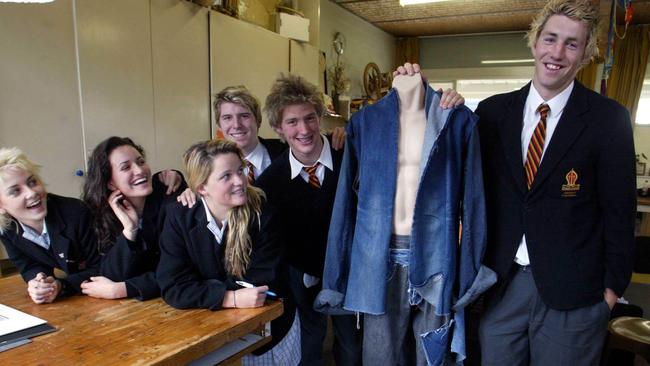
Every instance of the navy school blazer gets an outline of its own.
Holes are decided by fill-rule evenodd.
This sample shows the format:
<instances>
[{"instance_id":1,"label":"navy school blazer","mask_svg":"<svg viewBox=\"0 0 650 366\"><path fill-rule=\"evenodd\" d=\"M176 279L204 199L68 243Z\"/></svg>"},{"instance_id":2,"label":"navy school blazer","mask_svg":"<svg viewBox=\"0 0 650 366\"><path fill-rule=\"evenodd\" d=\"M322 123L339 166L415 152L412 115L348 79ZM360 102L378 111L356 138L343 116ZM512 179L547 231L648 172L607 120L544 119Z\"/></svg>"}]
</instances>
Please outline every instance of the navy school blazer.
<instances>
[{"instance_id":1,"label":"navy school blazer","mask_svg":"<svg viewBox=\"0 0 650 366\"><path fill-rule=\"evenodd\" d=\"M228 228L224 232L222 243L218 244L212 233L207 227L207 218L204 205L200 201L190 209L178 203L169 207L163 231L160 238L161 256L157 272L157 277L162 293L163 299L170 305L178 309L201 308L216 310L221 309L225 291L242 288L234 282L239 279L226 273L223 259L225 250ZM270 323L273 341L253 353L258 355L265 352L281 341L291 327L295 313L295 307L291 299L286 297L286 267L280 264L283 252L283 243L279 221L275 209L265 202L259 220L256 216L249 224L248 230L252 243L252 249L249 266L242 279L257 286L267 285L281 297L285 298L283 315Z\"/></svg>"},{"instance_id":2,"label":"navy school blazer","mask_svg":"<svg viewBox=\"0 0 650 366\"><path fill-rule=\"evenodd\" d=\"M81 293L80 284L99 272L100 257L97 248L97 244L92 226L92 217L90 211L82 201L49 193L47 197L47 214L45 218L51 245L49 251L22 237L23 231L19 224L7 230L0 238L4 244L10 259L18 269L26 282L34 278L40 271L49 276L54 276L54 268L58 268L67 274L67 278L58 278L64 286L59 296Z\"/></svg>"},{"instance_id":3,"label":"navy school blazer","mask_svg":"<svg viewBox=\"0 0 650 366\"><path fill-rule=\"evenodd\" d=\"M515 264L514 258L523 234L525 233L532 271L538 291L545 304L554 309L565 310L591 305L603 300L603 290L610 287L618 296L622 296L632 276L636 206L635 154L629 113L623 106L586 88L576 81L574 87L545 154L530 190L526 188L521 147L521 134L523 123L523 110L531 83L516 91L491 97L481 102L475 112L480 116L479 124L484 174L488 235L485 263L497 273L499 282L494 295L500 296L508 283Z\"/></svg>"},{"instance_id":4,"label":"navy school blazer","mask_svg":"<svg viewBox=\"0 0 650 366\"><path fill-rule=\"evenodd\" d=\"M274 161L278 157L286 150L288 149L288 145L280 140L278 139L267 139L260 137L258 137L259 142L266 148L269 154L271 161Z\"/></svg>"},{"instance_id":5,"label":"navy school blazer","mask_svg":"<svg viewBox=\"0 0 650 366\"><path fill-rule=\"evenodd\" d=\"M103 255L101 265L101 275L106 277L116 282L126 282L127 296L142 300L146 300L160 296L160 290L157 283L155 273L160 258L159 239L165 217L165 210L168 205L176 202L176 197L188 187L183 179L180 187L173 194L165 195L167 187L158 180L158 173L152 177L153 192L146 199L142 219L142 227L134 241L127 240L121 232L116 238L114 246Z\"/></svg>"},{"instance_id":6,"label":"navy school blazer","mask_svg":"<svg viewBox=\"0 0 650 366\"><path fill-rule=\"evenodd\" d=\"M173 307L182 309L193 308L207 308L215 311L221 308L225 291L242 288L234 282L239 279L227 274L224 265L224 257L228 227L224 233L222 244L218 244L213 234L207 227L208 221L203 203L199 201L190 209L178 203L169 206L165 223L160 239L161 257L157 272L157 276L164 300ZM252 242L252 249L249 266L243 279L257 286L266 285L273 287L277 268L283 253L280 227L274 208L265 203L259 221L256 217L251 220L248 229Z\"/></svg>"}]
</instances>

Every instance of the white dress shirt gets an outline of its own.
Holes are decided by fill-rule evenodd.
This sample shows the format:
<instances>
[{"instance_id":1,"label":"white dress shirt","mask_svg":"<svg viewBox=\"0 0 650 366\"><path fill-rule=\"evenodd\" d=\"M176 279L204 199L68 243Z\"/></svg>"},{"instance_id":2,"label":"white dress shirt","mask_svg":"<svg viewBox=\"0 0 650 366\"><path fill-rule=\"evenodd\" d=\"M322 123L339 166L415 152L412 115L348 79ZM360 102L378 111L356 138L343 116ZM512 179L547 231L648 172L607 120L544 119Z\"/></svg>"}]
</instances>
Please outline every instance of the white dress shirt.
<instances>
[{"instance_id":1,"label":"white dress shirt","mask_svg":"<svg viewBox=\"0 0 650 366\"><path fill-rule=\"evenodd\" d=\"M325 168L327 168L331 171L333 171L333 161L329 142L325 136L321 135L323 146L317 163L321 163L320 164L315 173L322 187L325 177ZM302 168L308 167L297 160L290 149L289 159L291 171L291 179L293 179L299 175L307 182L309 182L309 174Z\"/></svg>"},{"instance_id":2,"label":"white dress shirt","mask_svg":"<svg viewBox=\"0 0 650 366\"><path fill-rule=\"evenodd\" d=\"M259 140L256 146L246 157L245 155L245 160L249 162L253 165L254 176L256 180L262 173L271 163L271 159L267 149Z\"/></svg>"},{"instance_id":3,"label":"white dress shirt","mask_svg":"<svg viewBox=\"0 0 650 366\"><path fill-rule=\"evenodd\" d=\"M22 237L47 250L49 250L50 244L50 239L45 220L43 220L43 229L42 233L39 233L30 227L19 222L23 230Z\"/></svg>"},{"instance_id":4,"label":"white dress shirt","mask_svg":"<svg viewBox=\"0 0 650 366\"><path fill-rule=\"evenodd\" d=\"M323 146L317 163L320 163L315 173L322 187L325 177L325 167L333 171L333 161L329 142L325 136L321 135ZM299 174L303 180L308 183L309 181L309 175L303 168L307 166L298 161L294 156L290 148L289 160L291 171L291 179L295 179ZM309 275L305 273L303 276L303 284L308 288L315 286L320 282L320 279L314 276Z\"/></svg>"},{"instance_id":5,"label":"white dress shirt","mask_svg":"<svg viewBox=\"0 0 650 366\"><path fill-rule=\"evenodd\" d=\"M207 220L208 222L207 227L211 232L214 236L218 244L221 244L223 239L223 235L226 229L227 223L227 219L221 220L221 228L217 225L217 221L212 215L207 204L207 203L203 197L200 198L204 206L206 213Z\"/></svg>"},{"instance_id":6,"label":"white dress shirt","mask_svg":"<svg viewBox=\"0 0 650 366\"><path fill-rule=\"evenodd\" d=\"M540 167L543 163L543 158L569 98L574 86L573 82L560 93L551 99L547 101L543 99L535 88L532 82L524 109L524 123L521 136L521 145L523 161L525 165L528 147L533 134L540 119L540 115L537 111L538 107L543 103L549 104L550 109L546 121L546 134L543 149L542 156L540 160ZM525 234L524 234L521 241L515 256L515 262L520 265L525 266L531 264L528 253Z\"/></svg>"}]
</instances>

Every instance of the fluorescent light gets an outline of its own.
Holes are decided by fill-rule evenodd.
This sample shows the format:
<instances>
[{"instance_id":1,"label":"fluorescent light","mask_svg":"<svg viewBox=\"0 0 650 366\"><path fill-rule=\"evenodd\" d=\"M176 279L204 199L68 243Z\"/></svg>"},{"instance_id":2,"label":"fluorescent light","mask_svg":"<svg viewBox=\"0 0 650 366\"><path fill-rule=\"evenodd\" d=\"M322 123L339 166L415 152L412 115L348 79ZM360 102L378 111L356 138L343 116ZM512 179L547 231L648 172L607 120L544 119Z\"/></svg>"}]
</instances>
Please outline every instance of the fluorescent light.
<instances>
[{"instance_id":1,"label":"fluorescent light","mask_svg":"<svg viewBox=\"0 0 650 366\"><path fill-rule=\"evenodd\" d=\"M501 64L520 63L531 63L535 61L534 59L511 59L509 60L482 60L481 63L484 64Z\"/></svg>"},{"instance_id":2,"label":"fluorescent light","mask_svg":"<svg viewBox=\"0 0 650 366\"><path fill-rule=\"evenodd\" d=\"M55 0L0 0L0 3L47 3L52 2Z\"/></svg>"},{"instance_id":3,"label":"fluorescent light","mask_svg":"<svg viewBox=\"0 0 650 366\"><path fill-rule=\"evenodd\" d=\"M402 6L413 5L430 3L437 2L448 1L450 0L400 0L400 5Z\"/></svg>"}]
</instances>

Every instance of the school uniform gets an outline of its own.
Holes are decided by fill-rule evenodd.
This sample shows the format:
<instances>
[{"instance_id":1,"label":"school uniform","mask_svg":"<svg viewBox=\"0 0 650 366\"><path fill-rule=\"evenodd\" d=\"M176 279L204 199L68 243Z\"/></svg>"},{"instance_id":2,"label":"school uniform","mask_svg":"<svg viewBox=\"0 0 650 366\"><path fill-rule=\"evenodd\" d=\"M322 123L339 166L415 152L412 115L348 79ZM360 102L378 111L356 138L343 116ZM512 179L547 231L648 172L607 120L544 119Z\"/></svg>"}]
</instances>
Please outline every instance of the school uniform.
<instances>
[{"instance_id":1,"label":"school uniform","mask_svg":"<svg viewBox=\"0 0 650 366\"><path fill-rule=\"evenodd\" d=\"M481 321L480 330L483 365L522 364L558 364L589 365L598 364L610 314L603 293L608 287L621 297L630 281L633 264L635 206L634 147L629 113L621 105L586 88L576 81L551 100L545 101L530 83L518 91L497 95L482 101L478 109L486 198L488 233L485 264L497 272L498 281ZM546 131L539 168L528 186L524 169L534 129L544 117ZM550 108L543 118L540 103Z\"/></svg>"},{"instance_id":2,"label":"school uniform","mask_svg":"<svg viewBox=\"0 0 650 366\"><path fill-rule=\"evenodd\" d=\"M259 142L253 150L249 154L244 157L246 163L249 169L252 169L254 181L269 167L272 162L286 150L288 146L284 143L277 139L266 139L258 137Z\"/></svg>"},{"instance_id":3,"label":"school uniform","mask_svg":"<svg viewBox=\"0 0 650 366\"><path fill-rule=\"evenodd\" d=\"M271 161L274 161L278 157L285 151L288 149L288 145L280 140L278 139L267 139L260 137L258 137L259 142L264 146L268 153ZM266 170L265 166L262 170Z\"/></svg>"},{"instance_id":4,"label":"school uniform","mask_svg":"<svg viewBox=\"0 0 650 366\"><path fill-rule=\"evenodd\" d=\"M163 227L166 207L172 203L176 203L177 196L187 188L184 180L179 188L173 194L166 195L167 186L160 182L156 174L152 178L153 191L146 199L139 230L134 241L128 240L121 232L115 239L115 244L103 255L101 265L101 275L106 277L116 282L125 282L127 290L127 296L143 301L160 296L160 292L155 273L160 258L159 237Z\"/></svg>"},{"instance_id":5,"label":"school uniform","mask_svg":"<svg viewBox=\"0 0 650 366\"><path fill-rule=\"evenodd\" d=\"M287 247L285 259L288 264L288 282L291 290L291 294L297 305L301 326L302 365L315 365L323 363L322 346L327 328L327 316L313 310L313 303L321 287L328 232L343 152L331 149L329 140L323 136L324 144L316 171L321 188L316 188L309 183L309 176L293 156L290 149L278 157L260 177L256 183L267 195L269 202L279 210ZM360 340L360 331L356 329L355 316L345 315L332 317L335 335L334 357L338 365L359 364L361 355Z\"/></svg>"},{"instance_id":6,"label":"school uniform","mask_svg":"<svg viewBox=\"0 0 650 366\"><path fill-rule=\"evenodd\" d=\"M100 258L97 249L97 244L92 227L92 216L86 205L80 200L48 193L46 201L47 213L44 226L47 233L46 238L41 241L42 246L31 240L25 238L25 228L17 223L0 235L1 240L5 246L10 259L18 269L21 275L26 282L33 279L40 271L49 276L55 276L54 269L59 269L67 275L64 279L57 277L63 287L59 296L63 296L81 293L80 284L98 274Z\"/></svg>"},{"instance_id":7,"label":"school uniform","mask_svg":"<svg viewBox=\"0 0 650 366\"><path fill-rule=\"evenodd\" d=\"M242 280L257 286L267 285L282 298L286 292L280 284L276 283L277 268L283 252L280 224L275 210L267 204L263 203L261 216L252 215L248 228L252 245L249 264L242 278L237 278L227 273L224 260L229 224L224 222L218 227L202 198L191 209L178 204L170 205L160 239L161 257L157 272L157 279L161 289L163 299L170 305L178 309L206 308L212 310L221 310L225 292L243 288L234 281ZM294 318L293 307L289 306L282 317L272 323L273 344L255 352L260 355L282 339L291 326Z\"/></svg>"}]
</instances>

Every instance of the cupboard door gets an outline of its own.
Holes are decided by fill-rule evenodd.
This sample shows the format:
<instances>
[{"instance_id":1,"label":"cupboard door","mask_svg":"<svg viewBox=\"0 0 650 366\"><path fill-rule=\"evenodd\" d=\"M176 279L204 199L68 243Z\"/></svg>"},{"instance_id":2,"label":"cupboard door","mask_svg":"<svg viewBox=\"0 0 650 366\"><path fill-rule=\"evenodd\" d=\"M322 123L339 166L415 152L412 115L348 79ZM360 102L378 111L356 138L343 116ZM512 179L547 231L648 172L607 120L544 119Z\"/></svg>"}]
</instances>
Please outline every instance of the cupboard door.
<instances>
[{"instance_id":1,"label":"cupboard door","mask_svg":"<svg viewBox=\"0 0 650 366\"><path fill-rule=\"evenodd\" d=\"M319 73L319 55L320 51L315 47L307 43L298 42L294 40L290 40L290 72L293 74L299 75L315 85L319 85L319 80L322 76Z\"/></svg>"},{"instance_id":2,"label":"cupboard door","mask_svg":"<svg viewBox=\"0 0 650 366\"><path fill-rule=\"evenodd\" d=\"M112 135L131 137L137 143L144 147L151 165L156 167L155 144L153 82L151 39L150 4L148 0L86 0L76 2L80 69L80 77L86 149L89 153L99 142Z\"/></svg>"},{"instance_id":3,"label":"cupboard door","mask_svg":"<svg viewBox=\"0 0 650 366\"><path fill-rule=\"evenodd\" d=\"M73 14L73 3L69 0L59 0L49 4L16 4L0 3L0 48L3 52L0 61L0 147L18 146L35 162L42 165L41 174L50 192L78 198L83 178L75 176L75 170L84 169L83 142L77 76Z\"/></svg>"},{"instance_id":4,"label":"cupboard door","mask_svg":"<svg viewBox=\"0 0 650 366\"><path fill-rule=\"evenodd\" d=\"M170 0L157 0L151 2L151 20L153 63L154 109L157 169L169 168L182 169L182 154L192 143L210 138L209 42L208 23L208 10L186 1Z\"/></svg>"}]
</instances>

